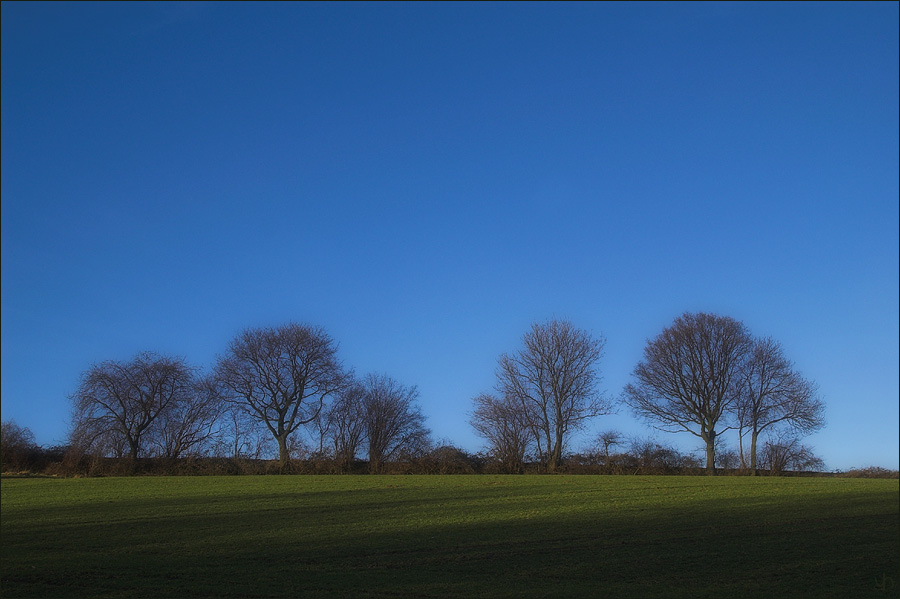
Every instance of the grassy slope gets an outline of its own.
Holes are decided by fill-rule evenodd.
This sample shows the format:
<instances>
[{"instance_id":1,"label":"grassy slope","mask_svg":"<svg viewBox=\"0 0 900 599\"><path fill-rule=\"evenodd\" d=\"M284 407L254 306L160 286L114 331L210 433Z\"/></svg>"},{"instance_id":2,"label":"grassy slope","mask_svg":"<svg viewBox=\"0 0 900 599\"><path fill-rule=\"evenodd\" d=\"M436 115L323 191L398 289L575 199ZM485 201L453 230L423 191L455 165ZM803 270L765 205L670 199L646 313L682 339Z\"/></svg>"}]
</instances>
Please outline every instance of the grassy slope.
<instances>
[{"instance_id":1,"label":"grassy slope","mask_svg":"<svg viewBox=\"0 0 900 599\"><path fill-rule=\"evenodd\" d=\"M900 488L897 480L662 477L473 476L293 477L215 477L75 479L5 479L2 483L2 539L0 593L4 597L413 597L897 597Z\"/></svg>"}]
</instances>

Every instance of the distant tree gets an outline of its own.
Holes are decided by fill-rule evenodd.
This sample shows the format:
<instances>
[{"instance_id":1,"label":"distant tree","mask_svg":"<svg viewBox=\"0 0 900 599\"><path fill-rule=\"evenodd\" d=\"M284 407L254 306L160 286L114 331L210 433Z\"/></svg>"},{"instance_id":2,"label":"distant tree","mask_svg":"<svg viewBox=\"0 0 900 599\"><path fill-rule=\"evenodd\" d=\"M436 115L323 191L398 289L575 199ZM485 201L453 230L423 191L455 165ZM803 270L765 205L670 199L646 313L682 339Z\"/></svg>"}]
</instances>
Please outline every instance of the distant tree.
<instances>
[{"instance_id":1,"label":"distant tree","mask_svg":"<svg viewBox=\"0 0 900 599\"><path fill-rule=\"evenodd\" d=\"M29 463L29 455L38 449L33 433L29 428L20 426L11 420L1 423L0 428L0 471L16 471L26 469Z\"/></svg>"},{"instance_id":2,"label":"distant tree","mask_svg":"<svg viewBox=\"0 0 900 599\"><path fill-rule=\"evenodd\" d=\"M636 473L670 473L685 467L691 467L693 462L690 456L685 456L674 447L662 444L653 439L636 437L629 442L628 456L631 460Z\"/></svg>"},{"instance_id":3,"label":"distant tree","mask_svg":"<svg viewBox=\"0 0 900 599\"><path fill-rule=\"evenodd\" d=\"M334 458L337 466L340 470L344 470L350 466L362 449L366 434L366 420L364 411L366 394L366 388L361 382L354 382L343 389L322 416L324 434L331 440Z\"/></svg>"},{"instance_id":4,"label":"distant tree","mask_svg":"<svg viewBox=\"0 0 900 599\"><path fill-rule=\"evenodd\" d=\"M173 460L198 449L214 437L223 409L221 391L213 377L208 376L195 379L190 392L182 395L160 414L151 430L153 441L157 448L157 454Z\"/></svg>"},{"instance_id":5,"label":"distant tree","mask_svg":"<svg viewBox=\"0 0 900 599\"><path fill-rule=\"evenodd\" d=\"M742 391L736 406L741 444L741 452L743 456L743 439L746 434L750 434L750 475L757 475L757 443L760 433L777 425L788 425L797 433L808 434L824 427L824 405L818 397L815 384L805 379L795 371L792 364L784 355L781 345L770 338L755 340L743 364L742 377Z\"/></svg>"},{"instance_id":6,"label":"distant tree","mask_svg":"<svg viewBox=\"0 0 900 599\"><path fill-rule=\"evenodd\" d=\"M250 414L267 428L277 442L281 467L285 470L290 462L289 437L300 427L317 418L327 398L343 388L345 378L337 359L335 342L322 329L293 323L274 328L247 329L232 341L226 354L218 359L216 374L226 399L244 406Z\"/></svg>"},{"instance_id":7,"label":"distant tree","mask_svg":"<svg viewBox=\"0 0 900 599\"><path fill-rule=\"evenodd\" d=\"M500 462L503 472L518 473L523 470L525 456L533 441L532 427L518 400L510 396L499 397L491 394L481 394L473 399L475 408L469 422L477 434L488 442L489 452Z\"/></svg>"},{"instance_id":8,"label":"distant tree","mask_svg":"<svg viewBox=\"0 0 900 599\"><path fill-rule=\"evenodd\" d=\"M518 405L522 415L531 428L537 447L550 471L555 471L560 465L565 446L570 434L581 427L588 419L613 412L611 403L597 390L600 379L597 368L605 342L602 337L595 338L564 320L553 320L543 324L535 324L523 337L524 348L513 354L500 356L497 374L499 394L504 397L512 398Z\"/></svg>"},{"instance_id":9,"label":"distant tree","mask_svg":"<svg viewBox=\"0 0 900 599\"><path fill-rule=\"evenodd\" d=\"M194 370L182 359L144 352L128 362L107 361L93 366L84 373L77 391L71 397L74 407L72 441L83 447L124 448L132 461L142 456L146 448L145 437L152 436L152 428L160 417L177 406L188 404L195 385Z\"/></svg>"},{"instance_id":10,"label":"distant tree","mask_svg":"<svg viewBox=\"0 0 900 599\"><path fill-rule=\"evenodd\" d=\"M261 459L266 449L266 445L271 444L272 439L268 431L256 419L252 417L246 406L226 401L222 406L222 410L218 422L214 442L216 455L229 457L233 459Z\"/></svg>"},{"instance_id":11,"label":"distant tree","mask_svg":"<svg viewBox=\"0 0 900 599\"><path fill-rule=\"evenodd\" d=\"M365 393L362 398L362 415L369 460L369 470L374 473L380 472L387 461L399 455L419 453L427 447L430 432L424 425L425 419L417 403L418 392L415 386L409 387L402 385L388 376L369 374L364 381Z\"/></svg>"},{"instance_id":12,"label":"distant tree","mask_svg":"<svg viewBox=\"0 0 900 599\"><path fill-rule=\"evenodd\" d=\"M684 313L645 346L644 358L635 368L633 374L635 382L624 387L624 399L636 413L669 432L686 431L700 438L706 445L706 474L715 475L715 444L720 422L738 398L743 360L750 345L750 336L745 326L732 318L703 313Z\"/></svg>"},{"instance_id":13,"label":"distant tree","mask_svg":"<svg viewBox=\"0 0 900 599\"><path fill-rule=\"evenodd\" d=\"M624 436L619 431L613 430L608 430L600 433L597 438L597 443L604 457L604 465L607 466L610 464L610 447L621 444L624 440Z\"/></svg>"},{"instance_id":14,"label":"distant tree","mask_svg":"<svg viewBox=\"0 0 900 599\"><path fill-rule=\"evenodd\" d=\"M820 471L824 469L824 461L814 453L813 449L802 444L798 438L783 434L764 443L761 454L761 462L763 467L767 469L771 475L779 475L787 471L803 472L808 471Z\"/></svg>"}]
</instances>

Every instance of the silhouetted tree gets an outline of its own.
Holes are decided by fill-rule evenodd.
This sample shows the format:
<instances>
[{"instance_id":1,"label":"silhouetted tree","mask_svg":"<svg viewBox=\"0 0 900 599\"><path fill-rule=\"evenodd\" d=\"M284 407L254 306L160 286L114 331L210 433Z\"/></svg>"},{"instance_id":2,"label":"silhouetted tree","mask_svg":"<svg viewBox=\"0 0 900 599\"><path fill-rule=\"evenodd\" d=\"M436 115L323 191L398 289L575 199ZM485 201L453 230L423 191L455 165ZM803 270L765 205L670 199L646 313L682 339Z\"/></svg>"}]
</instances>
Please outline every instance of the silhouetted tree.
<instances>
[{"instance_id":1,"label":"silhouetted tree","mask_svg":"<svg viewBox=\"0 0 900 599\"><path fill-rule=\"evenodd\" d=\"M279 458L282 469L286 469L290 461L289 437L301 426L318 417L326 398L338 392L344 385L344 376L336 356L336 345L323 329L292 323L275 328L247 329L232 341L226 354L219 359L216 368L216 376L227 399L245 406L251 415L266 426L278 444Z\"/></svg>"},{"instance_id":2,"label":"silhouetted tree","mask_svg":"<svg viewBox=\"0 0 900 599\"><path fill-rule=\"evenodd\" d=\"M702 439L706 447L706 473L715 475L715 443L721 419L737 400L740 392L742 364L750 345L750 336L745 326L732 318L703 313L684 313L645 346L644 358L635 368L633 374L636 383L625 386L624 399L636 413L669 432L686 431Z\"/></svg>"},{"instance_id":3,"label":"silhouetted tree","mask_svg":"<svg viewBox=\"0 0 900 599\"><path fill-rule=\"evenodd\" d=\"M470 424L478 435L487 440L490 453L500 462L502 470L511 473L517 473L522 471L526 453L533 442L532 427L519 401L509 396L498 397L490 394L481 394L473 399L475 409L470 419Z\"/></svg>"},{"instance_id":4,"label":"silhouetted tree","mask_svg":"<svg viewBox=\"0 0 900 599\"><path fill-rule=\"evenodd\" d=\"M104 446L108 448L124 447L132 461L141 456L145 448L145 437L150 436L154 425L161 416L178 405L187 405L195 388L194 371L183 359L164 356L145 351L129 362L107 361L93 366L83 374L80 385L71 398L74 406L72 441L85 448Z\"/></svg>"},{"instance_id":5,"label":"silhouetted tree","mask_svg":"<svg viewBox=\"0 0 900 599\"><path fill-rule=\"evenodd\" d=\"M773 439L766 441L763 446L760 461L764 468L768 469L770 474L779 475L789 470L800 472L807 471L821 471L824 467L824 461L814 453L813 449L802 444L798 438L782 434Z\"/></svg>"},{"instance_id":6,"label":"silhouetted tree","mask_svg":"<svg viewBox=\"0 0 900 599\"><path fill-rule=\"evenodd\" d=\"M610 462L610 447L621 444L625 438L619 431L613 430L608 430L600 433L597 438L597 443L604 457L604 466L609 466Z\"/></svg>"},{"instance_id":7,"label":"silhouetted tree","mask_svg":"<svg viewBox=\"0 0 900 599\"><path fill-rule=\"evenodd\" d=\"M29 463L29 456L39 448L35 441L35 437L29 428L20 426L13 421L7 421L0 424L0 470L5 471L15 471L28 469Z\"/></svg>"},{"instance_id":8,"label":"silhouetted tree","mask_svg":"<svg viewBox=\"0 0 900 599\"><path fill-rule=\"evenodd\" d=\"M398 455L419 453L427 447L430 432L424 425L425 419L417 403L418 392L415 386L407 387L387 376L370 374L364 380L365 393L362 398L362 415L368 452L370 472L379 473L385 462Z\"/></svg>"},{"instance_id":9,"label":"silhouetted tree","mask_svg":"<svg viewBox=\"0 0 900 599\"><path fill-rule=\"evenodd\" d=\"M612 405L597 389L600 377L596 369L603 352L604 338L593 338L590 333L576 328L566 320L553 320L544 324L535 324L523 337L524 349L511 355L505 354L500 357L497 374L498 390L503 397L512 398L518 405L522 415L532 430L539 453L543 456L550 471L555 471L560 465L565 445L571 433L581 427L589 418L612 413Z\"/></svg>"},{"instance_id":10,"label":"silhouetted tree","mask_svg":"<svg viewBox=\"0 0 900 599\"><path fill-rule=\"evenodd\" d=\"M160 414L151 430L153 443L157 446L158 455L172 459L176 459L198 449L214 436L223 406L222 396L216 380L209 376L194 380L191 392L182 395Z\"/></svg>"},{"instance_id":11,"label":"silhouetted tree","mask_svg":"<svg viewBox=\"0 0 900 599\"><path fill-rule=\"evenodd\" d=\"M363 446L366 435L365 400L367 391L362 383L354 382L341 391L322 417L323 423L323 433L331 440L335 462L339 469L346 470L356 458Z\"/></svg>"},{"instance_id":12,"label":"silhouetted tree","mask_svg":"<svg viewBox=\"0 0 900 599\"><path fill-rule=\"evenodd\" d=\"M743 436L750 434L750 475L757 475L757 443L759 434L773 426L787 424L798 433L808 434L824 427L824 405L818 397L815 384L805 379L795 371L792 364L784 355L781 345L770 338L755 340L743 364L742 379L743 387L736 408L741 444L741 452L743 456Z\"/></svg>"}]
</instances>

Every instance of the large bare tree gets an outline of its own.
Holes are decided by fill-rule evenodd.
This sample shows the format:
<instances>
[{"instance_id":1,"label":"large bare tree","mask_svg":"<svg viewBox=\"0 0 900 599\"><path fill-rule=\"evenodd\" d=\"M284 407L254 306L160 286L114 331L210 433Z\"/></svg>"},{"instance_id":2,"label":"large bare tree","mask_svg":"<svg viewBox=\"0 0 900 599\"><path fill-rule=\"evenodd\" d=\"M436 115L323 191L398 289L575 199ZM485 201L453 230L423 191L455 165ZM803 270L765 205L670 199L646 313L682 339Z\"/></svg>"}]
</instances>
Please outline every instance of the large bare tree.
<instances>
[{"instance_id":1,"label":"large bare tree","mask_svg":"<svg viewBox=\"0 0 900 599\"><path fill-rule=\"evenodd\" d=\"M720 422L739 397L741 381L741 368L751 342L749 333L742 323L731 318L705 313L684 313L654 339L648 341L644 351L644 359L635 366L633 374L635 382L624 387L624 399L636 413L669 432L685 431L700 438L706 445L706 473L715 475L715 440L720 431Z\"/></svg>"},{"instance_id":2,"label":"large bare tree","mask_svg":"<svg viewBox=\"0 0 900 599\"><path fill-rule=\"evenodd\" d=\"M475 409L470 419L470 423L476 433L487 441L491 454L500 461L503 470L510 473L517 473L523 470L525 455L534 442L533 431L518 401L514 397L488 394L481 394L473 399Z\"/></svg>"},{"instance_id":3,"label":"large bare tree","mask_svg":"<svg viewBox=\"0 0 900 599\"><path fill-rule=\"evenodd\" d=\"M72 440L86 449L97 446L98 441L111 446L123 441L132 460L141 457L146 448L145 439L153 433L152 428L160 417L178 405L189 403L195 388L195 372L182 358L176 358L145 352L128 362L108 361L93 366L84 373L77 391L71 397L74 407Z\"/></svg>"},{"instance_id":4,"label":"large bare tree","mask_svg":"<svg viewBox=\"0 0 900 599\"><path fill-rule=\"evenodd\" d=\"M750 434L750 475L757 475L757 457L758 437L763 431L782 424L787 425L798 433L808 434L824 427L824 404L818 397L816 385L796 372L792 364L785 356L782 346L771 338L756 339L744 362L742 376L743 389L736 406L741 452L743 457L743 439L746 434Z\"/></svg>"},{"instance_id":5,"label":"large bare tree","mask_svg":"<svg viewBox=\"0 0 900 599\"><path fill-rule=\"evenodd\" d=\"M564 448L570 434L583 425L587 419L614 412L611 403L598 389L600 378L597 368L605 343L602 337L595 338L588 332L577 328L566 320L552 320L543 324L535 323L523 338L524 348L513 354L505 354L500 357L497 373L498 389L502 396L514 398L533 433L538 449L550 471L555 471L560 465Z\"/></svg>"},{"instance_id":6,"label":"large bare tree","mask_svg":"<svg viewBox=\"0 0 900 599\"><path fill-rule=\"evenodd\" d=\"M317 418L327 398L342 389L345 379L336 356L336 343L320 328L293 323L274 328L247 329L232 341L226 354L219 358L216 368L216 376L228 400L243 405L253 417L264 424L278 444L279 458L282 468L286 468L290 462L289 437L301 426Z\"/></svg>"},{"instance_id":7,"label":"large bare tree","mask_svg":"<svg viewBox=\"0 0 900 599\"><path fill-rule=\"evenodd\" d=\"M365 393L362 399L362 417L364 421L366 443L368 447L369 468L372 473L379 473L387 461L396 455L403 452L412 453L426 445L430 431L424 426L425 418L417 404L418 394L417 388L404 386L388 376L369 374L364 381Z\"/></svg>"}]
</instances>

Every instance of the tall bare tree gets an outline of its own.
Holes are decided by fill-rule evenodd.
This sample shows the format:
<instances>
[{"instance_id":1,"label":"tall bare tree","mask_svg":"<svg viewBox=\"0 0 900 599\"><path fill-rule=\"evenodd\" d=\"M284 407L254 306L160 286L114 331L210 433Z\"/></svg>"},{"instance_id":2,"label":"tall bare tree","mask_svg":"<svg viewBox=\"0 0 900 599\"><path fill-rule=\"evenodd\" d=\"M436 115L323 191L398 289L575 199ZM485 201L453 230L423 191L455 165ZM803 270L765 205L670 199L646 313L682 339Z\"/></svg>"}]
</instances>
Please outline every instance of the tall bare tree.
<instances>
[{"instance_id":1,"label":"tall bare tree","mask_svg":"<svg viewBox=\"0 0 900 599\"><path fill-rule=\"evenodd\" d=\"M613 412L612 403L597 390L600 379L597 369L597 364L603 353L605 341L602 337L595 338L588 332L578 329L566 320L552 320L543 324L535 324L523 337L524 348L513 354L505 354L500 357L497 373L499 392L505 397L514 398L532 430L539 452L543 454L548 470L553 471L559 467L565 445L571 433L583 425L587 419Z\"/></svg>"},{"instance_id":2,"label":"tall bare tree","mask_svg":"<svg viewBox=\"0 0 900 599\"><path fill-rule=\"evenodd\" d=\"M289 437L301 426L308 423L318 416L326 399L344 386L344 376L336 356L336 344L322 329L293 323L274 328L247 329L232 341L226 354L219 359L216 368L216 376L222 386L227 400L244 405L252 416L265 425L278 444L281 467L286 468L290 462Z\"/></svg>"},{"instance_id":3,"label":"tall bare tree","mask_svg":"<svg viewBox=\"0 0 900 599\"><path fill-rule=\"evenodd\" d=\"M635 382L624 387L624 399L636 413L669 432L686 431L700 438L706 444L706 473L715 476L715 443L719 430L720 422L739 397L741 382L741 366L751 343L749 333L743 324L731 318L704 313L684 313L645 346L644 358L635 368L633 374Z\"/></svg>"},{"instance_id":4,"label":"tall bare tree","mask_svg":"<svg viewBox=\"0 0 900 599\"><path fill-rule=\"evenodd\" d=\"M757 446L760 433L777 425L786 424L798 433L808 434L825 426L824 405L817 395L817 386L794 370L793 364L785 357L782 346L771 338L756 339L743 365L742 378L743 387L736 408L741 444L741 452L743 456L743 439L746 434L750 434L750 471L752 475L757 475Z\"/></svg>"},{"instance_id":5,"label":"tall bare tree","mask_svg":"<svg viewBox=\"0 0 900 599\"><path fill-rule=\"evenodd\" d=\"M194 390L194 371L183 359L164 356L145 351L129 362L107 361L93 366L82 375L81 383L72 397L74 412L72 440L87 447L93 446L99 441L115 446L116 440L123 441L132 460L140 457L146 448L145 439L151 432L151 428L161 416L178 404L187 402Z\"/></svg>"},{"instance_id":6,"label":"tall bare tree","mask_svg":"<svg viewBox=\"0 0 900 599\"><path fill-rule=\"evenodd\" d=\"M508 396L499 397L491 394L481 394L473 399L475 408L470 420L470 424L478 435L487 440L490 452L499 460L504 471L511 473L522 472L526 453L534 441L532 429L519 403L515 398Z\"/></svg>"},{"instance_id":7,"label":"tall bare tree","mask_svg":"<svg viewBox=\"0 0 900 599\"><path fill-rule=\"evenodd\" d=\"M425 445L430 432L424 425L425 419L417 403L418 391L415 386L409 387L402 385L388 376L370 374L364 379L365 393L362 399L362 415L365 425L365 437L368 448L369 464L370 472L379 473L386 462L397 454L409 452Z\"/></svg>"},{"instance_id":8,"label":"tall bare tree","mask_svg":"<svg viewBox=\"0 0 900 599\"><path fill-rule=\"evenodd\" d=\"M365 439L366 421L364 414L364 402L366 395L366 389L361 383L357 382L347 386L329 407L323 417L325 430L333 445L334 456L336 464L342 470L347 468L356 459Z\"/></svg>"}]
</instances>

